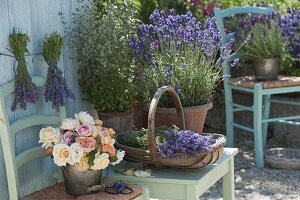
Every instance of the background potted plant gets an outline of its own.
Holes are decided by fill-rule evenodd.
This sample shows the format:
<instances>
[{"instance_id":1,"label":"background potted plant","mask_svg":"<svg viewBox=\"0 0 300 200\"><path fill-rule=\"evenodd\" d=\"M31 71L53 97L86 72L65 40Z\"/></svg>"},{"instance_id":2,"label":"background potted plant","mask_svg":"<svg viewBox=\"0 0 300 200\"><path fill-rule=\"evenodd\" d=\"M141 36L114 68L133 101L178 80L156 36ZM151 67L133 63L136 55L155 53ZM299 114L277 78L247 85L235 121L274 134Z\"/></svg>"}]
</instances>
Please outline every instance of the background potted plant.
<instances>
[{"instance_id":1,"label":"background potted plant","mask_svg":"<svg viewBox=\"0 0 300 200\"><path fill-rule=\"evenodd\" d=\"M197 21L190 12L183 15L175 15L174 10L170 10L169 16L163 11L155 10L150 17L151 24L144 24L139 27L137 31L137 37L133 37L129 43L134 53L137 64L144 66L144 70L142 74L143 86L142 94L146 103L150 102L157 89L164 85L169 85L173 87L179 95L184 108L186 128L200 133L202 131L207 110L213 107L210 99L215 88L218 83L222 78L222 70L219 66L231 51L233 42L228 43L222 55L218 58L217 54L221 44L221 39L217 29L214 18L209 18L204 25ZM162 96L160 103L161 109L157 109L156 114L156 126L178 124L176 114L175 108L173 108L172 100L167 96Z\"/></svg>"},{"instance_id":2,"label":"background potted plant","mask_svg":"<svg viewBox=\"0 0 300 200\"><path fill-rule=\"evenodd\" d=\"M70 44L75 51L75 57L79 64L79 83L83 93L86 97L88 101L92 103L97 111L99 116L108 126L113 128L118 132L128 131L132 129L132 105L135 98L136 90L133 80L135 67L132 63L133 57L128 44L129 39L136 29L138 21L136 19L137 12L132 3L125 0L120 2L115 0L100 3L102 2L87 0L85 5L80 8L73 16L73 20L75 27L68 30Z\"/></svg>"},{"instance_id":3,"label":"background potted plant","mask_svg":"<svg viewBox=\"0 0 300 200\"><path fill-rule=\"evenodd\" d=\"M282 40L280 27L275 24L255 23L252 28L250 32L251 36L249 43L241 48L241 57L246 60L252 60L253 62L254 72L256 80L272 80L277 79L278 74L280 70L281 62L281 57L284 44L283 40Z\"/></svg>"}]
</instances>

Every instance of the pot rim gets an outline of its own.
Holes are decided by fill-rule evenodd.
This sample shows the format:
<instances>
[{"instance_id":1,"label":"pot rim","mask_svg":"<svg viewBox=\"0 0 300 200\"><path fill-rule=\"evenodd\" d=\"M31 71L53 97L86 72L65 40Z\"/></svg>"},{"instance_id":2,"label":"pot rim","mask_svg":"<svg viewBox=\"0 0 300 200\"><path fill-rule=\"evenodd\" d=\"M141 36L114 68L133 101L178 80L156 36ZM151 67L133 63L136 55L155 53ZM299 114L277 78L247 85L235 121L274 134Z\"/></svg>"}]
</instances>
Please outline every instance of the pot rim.
<instances>
[{"instance_id":1,"label":"pot rim","mask_svg":"<svg viewBox=\"0 0 300 200\"><path fill-rule=\"evenodd\" d=\"M259 58L252 60L255 62L256 61L260 61L264 60L264 61L268 60L272 60L281 61L281 58L277 57L273 57L275 58Z\"/></svg>"},{"instance_id":2,"label":"pot rim","mask_svg":"<svg viewBox=\"0 0 300 200\"><path fill-rule=\"evenodd\" d=\"M133 108L132 110L118 113L106 113L98 111L97 110L98 115L101 114L99 115L106 116L120 116L129 115L133 114Z\"/></svg>"},{"instance_id":3,"label":"pot rim","mask_svg":"<svg viewBox=\"0 0 300 200\"><path fill-rule=\"evenodd\" d=\"M196 106L184 107L183 108L184 112L194 112L205 111L210 110L213 106L212 101L209 101L208 103ZM176 113L176 111L175 107L170 108L162 107L157 107L156 112L158 113L162 112L167 113ZM146 110L149 111L149 107L146 107Z\"/></svg>"}]
</instances>

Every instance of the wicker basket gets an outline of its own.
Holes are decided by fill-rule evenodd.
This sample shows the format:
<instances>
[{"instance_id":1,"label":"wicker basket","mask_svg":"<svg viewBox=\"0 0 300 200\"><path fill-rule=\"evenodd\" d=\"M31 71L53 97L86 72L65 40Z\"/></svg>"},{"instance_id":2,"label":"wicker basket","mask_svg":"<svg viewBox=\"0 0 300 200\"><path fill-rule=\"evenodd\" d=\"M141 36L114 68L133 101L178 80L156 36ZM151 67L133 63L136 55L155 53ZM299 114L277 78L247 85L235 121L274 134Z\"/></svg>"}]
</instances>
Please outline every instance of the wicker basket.
<instances>
[{"instance_id":1,"label":"wicker basket","mask_svg":"<svg viewBox=\"0 0 300 200\"><path fill-rule=\"evenodd\" d=\"M171 96L175 105L177 113L179 120L179 125L181 129L185 129L185 122L184 118L183 109L179 97L173 88L169 86L165 86L158 89L152 100L149 111L148 118L148 132L149 150L144 150L128 146L118 143L119 139L126 134L135 134L138 132L128 132L122 133L117 135L116 140L115 147L118 149L122 149L126 151L125 159L128 161L140 162L144 163L153 164L158 167L169 166L179 168L201 168L207 165L215 162L222 156L225 144L226 144L226 137L220 134L208 133L204 134L212 137L216 142L212 146L212 151L209 153L200 152L192 157L181 154L177 154L177 158L165 158L159 155L155 138L155 113L159 100L161 96L164 92L168 92Z\"/></svg>"}]
</instances>

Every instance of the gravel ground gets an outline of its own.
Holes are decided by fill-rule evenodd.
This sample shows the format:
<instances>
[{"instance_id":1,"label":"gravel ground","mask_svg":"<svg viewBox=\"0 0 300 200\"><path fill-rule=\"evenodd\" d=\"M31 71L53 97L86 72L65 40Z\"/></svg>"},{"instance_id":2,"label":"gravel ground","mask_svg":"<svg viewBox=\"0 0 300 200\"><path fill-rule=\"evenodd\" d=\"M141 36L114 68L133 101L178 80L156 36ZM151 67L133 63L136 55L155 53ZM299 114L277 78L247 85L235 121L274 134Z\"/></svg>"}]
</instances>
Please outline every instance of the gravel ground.
<instances>
[{"instance_id":1,"label":"gravel ground","mask_svg":"<svg viewBox=\"0 0 300 200\"><path fill-rule=\"evenodd\" d=\"M239 148L239 152L235 159L235 194L237 200L300 200L300 171L294 170L284 170L271 168L267 166L263 169L257 169L255 166L255 162L253 138L251 134L240 133L235 135L235 145ZM218 200L222 199L222 182L220 181L216 184L200 197L201 200ZM267 148L278 147L287 147L286 144L282 144L275 139L272 138L267 141ZM300 149L300 144L289 141L288 147Z\"/></svg>"}]
</instances>

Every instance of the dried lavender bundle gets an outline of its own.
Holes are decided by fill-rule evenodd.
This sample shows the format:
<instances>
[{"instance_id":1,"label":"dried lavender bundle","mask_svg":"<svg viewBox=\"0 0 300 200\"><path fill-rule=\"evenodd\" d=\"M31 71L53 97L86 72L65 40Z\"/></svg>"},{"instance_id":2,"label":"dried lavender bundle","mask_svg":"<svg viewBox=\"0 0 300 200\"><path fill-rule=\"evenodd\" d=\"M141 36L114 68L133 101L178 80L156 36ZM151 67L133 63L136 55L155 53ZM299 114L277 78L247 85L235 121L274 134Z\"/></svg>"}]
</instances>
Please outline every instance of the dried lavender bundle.
<instances>
[{"instance_id":1,"label":"dried lavender bundle","mask_svg":"<svg viewBox=\"0 0 300 200\"><path fill-rule=\"evenodd\" d=\"M47 79L45 89L45 101L47 102L51 101L52 102L52 106L58 110L59 110L60 106L64 106L65 105L68 98L75 99L74 95L68 87L65 80L63 76L63 73L61 69L59 69L57 64L60 56L63 43L63 39L62 36L57 33L52 33L50 36L46 37L44 42L43 49L43 55L46 61L49 66L47 75Z\"/></svg>"},{"instance_id":2,"label":"dried lavender bundle","mask_svg":"<svg viewBox=\"0 0 300 200\"><path fill-rule=\"evenodd\" d=\"M11 51L15 56L18 62L17 73L16 72L15 83L15 97L11 110L14 111L18 108L26 110L27 103L36 103L38 100L38 94L36 85L33 83L27 69L25 58L25 53L29 53L26 47L28 42L29 42L29 38L26 34L13 32L13 33L9 35L9 43L11 50Z\"/></svg>"}]
</instances>

